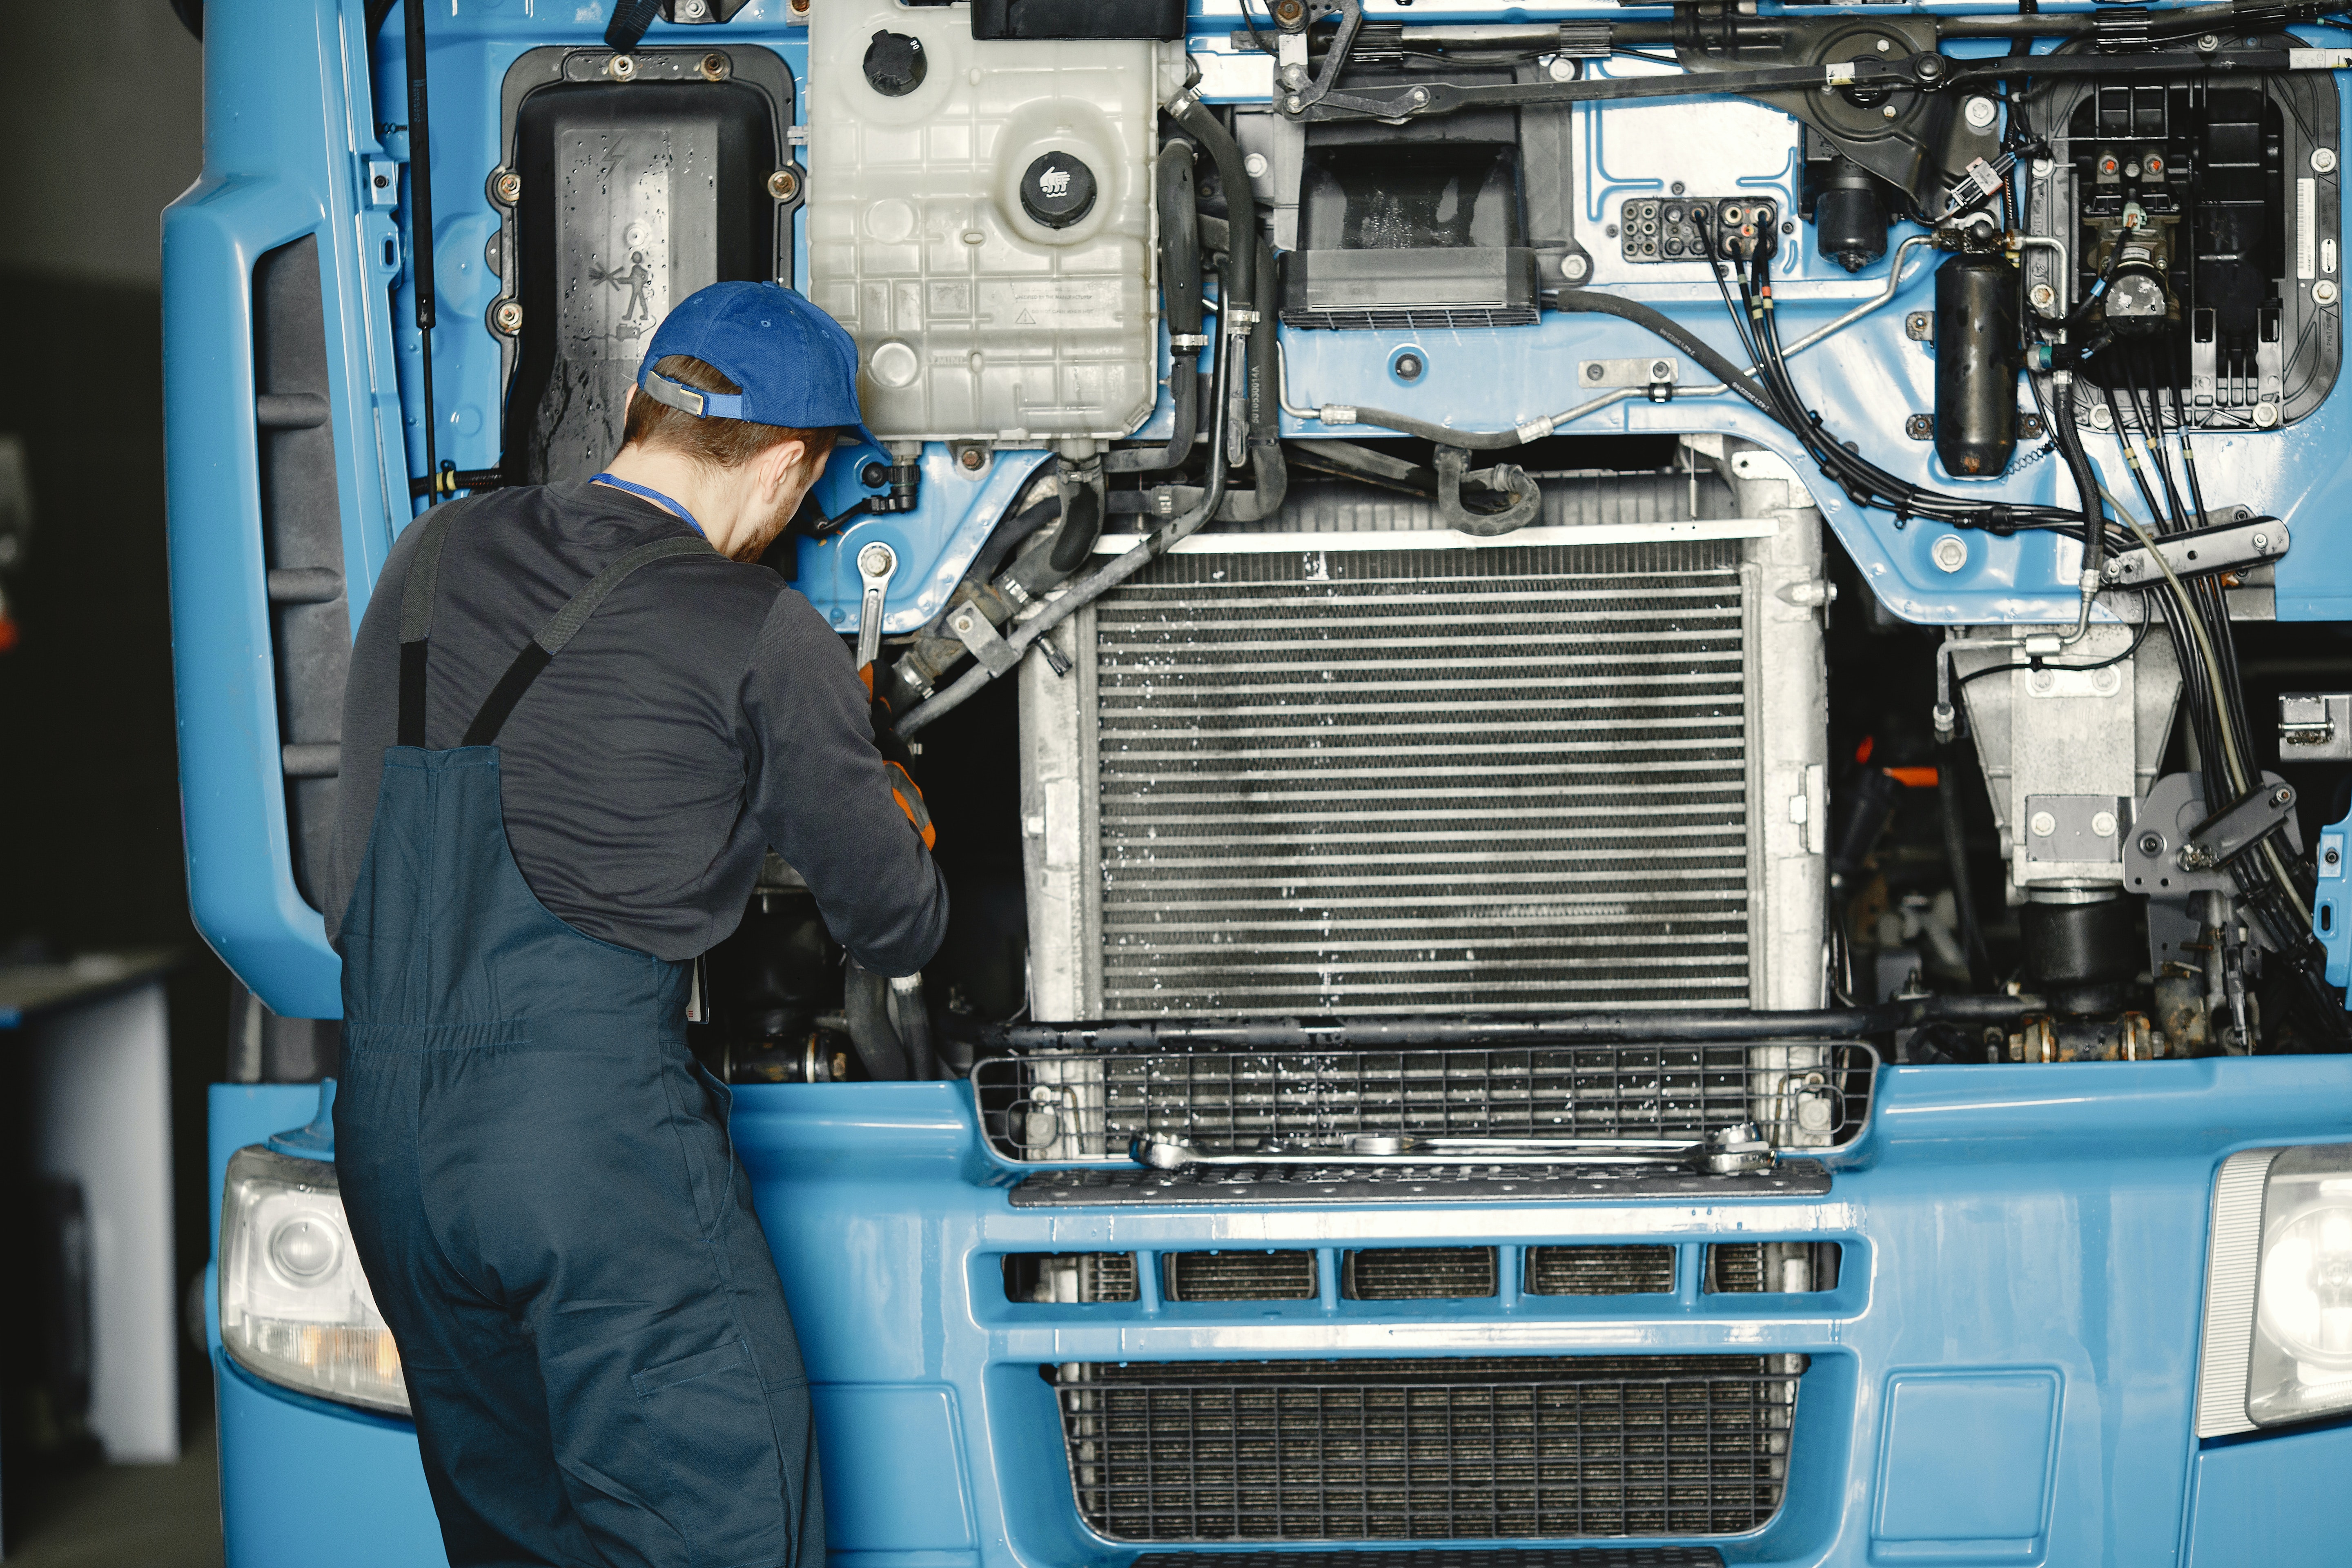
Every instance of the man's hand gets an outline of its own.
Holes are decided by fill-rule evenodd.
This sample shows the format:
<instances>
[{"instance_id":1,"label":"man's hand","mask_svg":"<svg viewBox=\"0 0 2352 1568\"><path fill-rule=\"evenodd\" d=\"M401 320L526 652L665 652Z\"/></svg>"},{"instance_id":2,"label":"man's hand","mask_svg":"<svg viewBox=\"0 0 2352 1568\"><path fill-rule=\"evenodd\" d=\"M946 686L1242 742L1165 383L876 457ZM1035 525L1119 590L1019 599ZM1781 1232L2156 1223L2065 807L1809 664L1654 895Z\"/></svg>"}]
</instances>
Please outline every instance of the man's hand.
<instances>
[{"instance_id":1,"label":"man's hand","mask_svg":"<svg viewBox=\"0 0 2352 1568\"><path fill-rule=\"evenodd\" d=\"M871 705L871 721L876 744L891 775L892 796L919 835L926 849L936 847L936 830L920 789L911 777L912 756L907 745L892 727L892 716L887 704L877 697ZM859 673L871 682L871 665Z\"/></svg>"}]
</instances>

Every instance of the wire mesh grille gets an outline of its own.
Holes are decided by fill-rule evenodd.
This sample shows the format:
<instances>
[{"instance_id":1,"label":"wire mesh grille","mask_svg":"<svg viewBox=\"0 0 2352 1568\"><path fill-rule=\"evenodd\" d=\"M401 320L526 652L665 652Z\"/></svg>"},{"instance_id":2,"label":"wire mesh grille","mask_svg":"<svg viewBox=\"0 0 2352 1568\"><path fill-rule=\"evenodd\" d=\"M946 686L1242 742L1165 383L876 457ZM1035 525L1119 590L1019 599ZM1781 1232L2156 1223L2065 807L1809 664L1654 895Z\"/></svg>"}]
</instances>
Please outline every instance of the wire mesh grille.
<instances>
[{"instance_id":1,"label":"wire mesh grille","mask_svg":"<svg viewBox=\"0 0 2352 1568\"><path fill-rule=\"evenodd\" d=\"M1486 1298L1497 1295L1496 1252L1493 1247L1366 1249L1349 1252L1344 1264L1343 1297L1360 1301Z\"/></svg>"},{"instance_id":2,"label":"wire mesh grille","mask_svg":"<svg viewBox=\"0 0 2352 1568\"><path fill-rule=\"evenodd\" d=\"M1210 1152L1249 1152L1269 1139L1317 1142L1371 1132L1450 1137L1698 1137L1707 1131L1754 1120L1779 1148L1825 1147L1846 1141L1866 1119L1875 1051L1857 1044L1708 1044L1420 1049L1309 1053L1199 1051L1042 1053L982 1060L972 1073L991 1143L1008 1158L1045 1163L1127 1158L1134 1138L1182 1139Z\"/></svg>"},{"instance_id":3,"label":"wire mesh grille","mask_svg":"<svg viewBox=\"0 0 2352 1568\"><path fill-rule=\"evenodd\" d=\"M1101 876L1101 1008L1114 1016L1526 1011L1591 1003L1616 1007L1742 1005L1749 1000L1746 616L1736 542L1417 551L1335 548L1292 552L1166 556L1102 599L1093 611L1097 731L1091 780Z\"/></svg>"},{"instance_id":4,"label":"wire mesh grille","mask_svg":"<svg viewBox=\"0 0 2352 1568\"><path fill-rule=\"evenodd\" d=\"M1675 1285L1675 1251L1671 1246L1658 1245L1575 1244L1530 1247L1526 1253L1524 1290L1531 1295L1598 1295L1672 1293Z\"/></svg>"},{"instance_id":5,"label":"wire mesh grille","mask_svg":"<svg viewBox=\"0 0 2352 1568\"><path fill-rule=\"evenodd\" d=\"M1318 1293L1315 1253L1302 1250L1182 1252L1165 1255L1165 1295L1171 1301L1313 1300Z\"/></svg>"},{"instance_id":6,"label":"wire mesh grille","mask_svg":"<svg viewBox=\"0 0 2352 1568\"><path fill-rule=\"evenodd\" d=\"M1489 1540L1743 1533L1769 1521L1781 1501L1802 1356L1663 1356L1163 1363L1076 1363L1042 1370L1055 1384L1077 1508L1089 1526L1112 1540L1141 1542L1262 1540Z\"/></svg>"}]
</instances>

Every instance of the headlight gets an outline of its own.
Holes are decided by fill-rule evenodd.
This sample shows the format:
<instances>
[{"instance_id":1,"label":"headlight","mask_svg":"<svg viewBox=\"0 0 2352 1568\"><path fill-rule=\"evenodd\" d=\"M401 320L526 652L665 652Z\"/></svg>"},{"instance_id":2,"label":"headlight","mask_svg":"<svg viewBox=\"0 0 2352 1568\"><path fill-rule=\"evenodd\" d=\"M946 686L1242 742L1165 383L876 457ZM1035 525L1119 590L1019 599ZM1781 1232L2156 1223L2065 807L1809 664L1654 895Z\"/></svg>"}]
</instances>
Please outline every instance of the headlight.
<instances>
[{"instance_id":1,"label":"headlight","mask_svg":"<svg viewBox=\"0 0 2352 1568\"><path fill-rule=\"evenodd\" d=\"M2215 1192L2197 1430L2203 1437L2352 1411L2352 1143L2241 1152L2225 1161Z\"/></svg>"},{"instance_id":2,"label":"headlight","mask_svg":"<svg viewBox=\"0 0 2352 1568\"><path fill-rule=\"evenodd\" d=\"M236 1152L227 1168L220 1233L219 1312L223 1345L240 1365L261 1377L300 1392L381 1411L407 1414L409 1407L398 1352L374 1302L350 1237L332 1164L289 1157L257 1144Z\"/></svg>"}]
</instances>

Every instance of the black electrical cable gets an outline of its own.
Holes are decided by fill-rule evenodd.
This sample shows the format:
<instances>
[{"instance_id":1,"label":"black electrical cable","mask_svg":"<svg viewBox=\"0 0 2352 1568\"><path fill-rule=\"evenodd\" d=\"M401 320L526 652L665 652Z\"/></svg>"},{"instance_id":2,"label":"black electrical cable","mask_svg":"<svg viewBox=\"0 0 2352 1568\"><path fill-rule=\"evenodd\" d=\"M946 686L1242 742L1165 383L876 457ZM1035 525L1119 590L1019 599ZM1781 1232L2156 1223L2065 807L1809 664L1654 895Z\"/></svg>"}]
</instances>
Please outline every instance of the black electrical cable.
<instances>
[{"instance_id":1,"label":"black electrical cable","mask_svg":"<svg viewBox=\"0 0 2352 1568\"><path fill-rule=\"evenodd\" d=\"M425 0L404 0L405 62L408 114L410 256L421 365L420 384L428 506L442 500L433 480L438 472L436 440L437 419L433 383L433 331L436 319L425 9Z\"/></svg>"},{"instance_id":2,"label":"black electrical cable","mask_svg":"<svg viewBox=\"0 0 2352 1568\"><path fill-rule=\"evenodd\" d=\"M1748 373L1708 343L1655 309L1612 293L1579 289L1561 289L1550 297L1561 311L1606 314L1638 324L1690 355L1731 390L1777 421L1782 417L1769 397L1750 381Z\"/></svg>"}]
</instances>

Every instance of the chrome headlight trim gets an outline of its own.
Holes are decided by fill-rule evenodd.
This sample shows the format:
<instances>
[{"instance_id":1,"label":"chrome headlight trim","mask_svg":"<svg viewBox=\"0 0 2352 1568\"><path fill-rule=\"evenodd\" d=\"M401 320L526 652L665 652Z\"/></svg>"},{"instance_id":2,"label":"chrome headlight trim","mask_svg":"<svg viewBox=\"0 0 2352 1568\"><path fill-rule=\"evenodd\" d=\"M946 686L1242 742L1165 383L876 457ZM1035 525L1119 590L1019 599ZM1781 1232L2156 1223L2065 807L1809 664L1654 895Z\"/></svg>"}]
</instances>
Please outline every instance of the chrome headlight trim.
<instances>
[{"instance_id":1,"label":"chrome headlight trim","mask_svg":"<svg viewBox=\"0 0 2352 1568\"><path fill-rule=\"evenodd\" d=\"M2283 1149L2242 1151L2225 1159L2215 1184L2211 1204L2204 1323L2197 1390L2195 1429L2200 1439L2256 1429L2247 1414L2247 1392L2262 1248L2263 1211L2268 1173Z\"/></svg>"}]
</instances>

